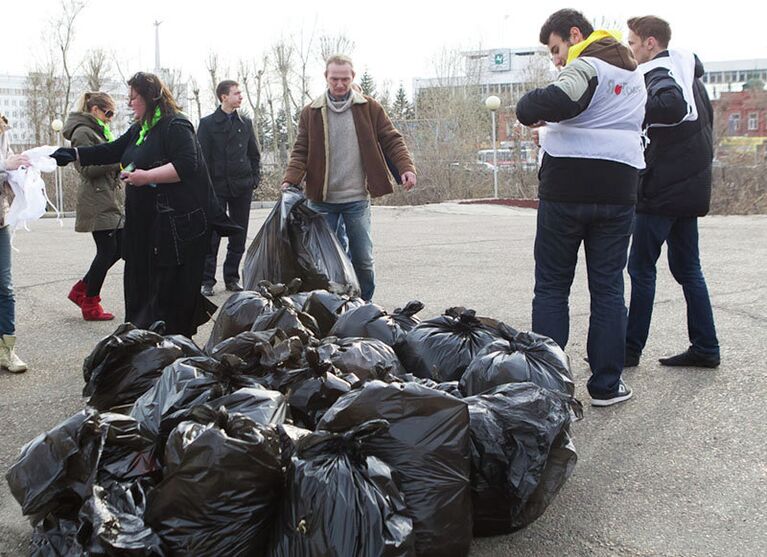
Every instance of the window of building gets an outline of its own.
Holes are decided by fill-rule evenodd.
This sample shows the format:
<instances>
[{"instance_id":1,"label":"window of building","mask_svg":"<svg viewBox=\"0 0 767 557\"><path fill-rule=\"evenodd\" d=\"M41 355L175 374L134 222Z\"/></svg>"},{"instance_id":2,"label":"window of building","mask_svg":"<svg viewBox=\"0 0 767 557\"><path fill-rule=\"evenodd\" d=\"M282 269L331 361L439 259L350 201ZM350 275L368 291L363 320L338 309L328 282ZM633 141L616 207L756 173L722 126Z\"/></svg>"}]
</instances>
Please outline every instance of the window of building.
<instances>
[{"instance_id":1,"label":"window of building","mask_svg":"<svg viewBox=\"0 0 767 557\"><path fill-rule=\"evenodd\" d=\"M758 113L756 112L751 112L748 116L748 130L750 131L754 131L758 130Z\"/></svg>"},{"instance_id":2,"label":"window of building","mask_svg":"<svg viewBox=\"0 0 767 557\"><path fill-rule=\"evenodd\" d=\"M740 123L740 113L733 113L729 115L728 126L728 131L731 135L739 133Z\"/></svg>"}]
</instances>

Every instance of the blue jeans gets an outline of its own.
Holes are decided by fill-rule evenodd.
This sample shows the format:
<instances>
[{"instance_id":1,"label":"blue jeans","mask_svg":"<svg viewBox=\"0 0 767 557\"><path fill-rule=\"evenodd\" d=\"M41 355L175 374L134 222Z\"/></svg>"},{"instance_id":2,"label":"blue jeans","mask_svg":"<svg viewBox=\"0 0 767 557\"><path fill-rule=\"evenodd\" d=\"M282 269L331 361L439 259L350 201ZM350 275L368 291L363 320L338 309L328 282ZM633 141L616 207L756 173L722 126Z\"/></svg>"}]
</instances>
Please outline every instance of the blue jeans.
<instances>
[{"instance_id":1,"label":"blue jeans","mask_svg":"<svg viewBox=\"0 0 767 557\"><path fill-rule=\"evenodd\" d=\"M346 203L329 203L308 201L308 206L312 209L323 214L331 230L339 234L338 220L342 216L348 242L348 249L353 267L360 283L362 298L368 302L372 299L375 289L375 279L372 236L371 231L371 216L369 199ZM343 246L343 240L339 239Z\"/></svg>"},{"instance_id":2,"label":"blue jeans","mask_svg":"<svg viewBox=\"0 0 767 557\"><path fill-rule=\"evenodd\" d=\"M626 309L624 299L624 281L623 277L634 213L634 206L598 204L564 203L541 200L538 211L535 245L535 284L532 315L533 331L550 337L564 349L569 339L569 295L577 263L580 244L584 244L591 304L587 349L592 375L588 382L588 390L593 395L609 395L617 391L623 368L625 353Z\"/></svg>"},{"instance_id":3,"label":"blue jeans","mask_svg":"<svg viewBox=\"0 0 767 557\"><path fill-rule=\"evenodd\" d=\"M628 265L628 271L631 278L631 298L626 341L626 350L640 356L648 337L655 295L656 279L656 263L660 255L663 243L667 242L669 268L676 281L682 286L687 308L687 327L692 350L703 355L719 356L719 344L716 334L713 315L706 283L701 268L699 256L697 217L681 218L642 214L637 214Z\"/></svg>"},{"instance_id":4,"label":"blue jeans","mask_svg":"<svg viewBox=\"0 0 767 557\"><path fill-rule=\"evenodd\" d=\"M0 229L0 335L15 335L15 301L12 283L11 248L11 233L9 225Z\"/></svg>"}]
</instances>

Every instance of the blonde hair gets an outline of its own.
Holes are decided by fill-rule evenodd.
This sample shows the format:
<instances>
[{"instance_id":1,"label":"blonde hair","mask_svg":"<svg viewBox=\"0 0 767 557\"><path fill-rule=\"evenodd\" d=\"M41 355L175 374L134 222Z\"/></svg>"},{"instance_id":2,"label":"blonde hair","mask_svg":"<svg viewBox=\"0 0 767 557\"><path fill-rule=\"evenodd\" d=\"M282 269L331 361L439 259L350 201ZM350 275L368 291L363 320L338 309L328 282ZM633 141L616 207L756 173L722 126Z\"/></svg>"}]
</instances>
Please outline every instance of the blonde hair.
<instances>
[{"instance_id":1,"label":"blonde hair","mask_svg":"<svg viewBox=\"0 0 767 557\"><path fill-rule=\"evenodd\" d=\"M326 73L328 68L330 64L343 65L349 65L354 73L354 66L351 58L345 55L340 54L336 54L331 56L326 59Z\"/></svg>"},{"instance_id":2,"label":"blonde hair","mask_svg":"<svg viewBox=\"0 0 767 557\"><path fill-rule=\"evenodd\" d=\"M102 111L113 110L116 108L115 102L109 94L104 92L86 92L81 97L79 105L80 112L90 112L94 106L99 107Z\"/></svg>"}]
</instances>

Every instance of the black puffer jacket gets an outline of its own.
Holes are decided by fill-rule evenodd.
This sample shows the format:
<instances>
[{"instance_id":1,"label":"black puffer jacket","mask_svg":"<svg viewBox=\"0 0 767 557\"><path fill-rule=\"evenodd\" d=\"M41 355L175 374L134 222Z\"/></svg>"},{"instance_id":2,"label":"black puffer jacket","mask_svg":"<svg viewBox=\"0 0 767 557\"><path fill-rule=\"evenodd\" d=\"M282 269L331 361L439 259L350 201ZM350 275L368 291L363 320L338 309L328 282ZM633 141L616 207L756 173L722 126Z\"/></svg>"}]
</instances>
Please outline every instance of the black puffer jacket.
<instances>
[{"instance_id":1,"label":"black puffer jacket","mask_svg":"<svg viewBox=\"0 0 767 557\"><path fill-rule=\"evenodd\" d=\"M251 120L235 111L231 118L219 106L214 113L201 119L199 124L198 137L210 174L218 198L238 197L252 191L258 184L260 177L260 155L255 138Z\"/></svg>"},{"instance_id":2,"label":"black puffer jacket","mask_svg":"<svg viewBox=\"0 0 767 557\"><path fill-rule=\"evenodd\" d=\"M670 127L651 127L648 132L650 142L645 152L646 168L641 174L636 212L674 217L696 217L705 215L709 212L712 176L713 142L712 138L713 110L704 86L700 80L704 73L703 65L696 57L695 78L693 89L698 116L697 120ZM666 69L658 68L649 72L645 77L648 94L646 113L646 124L659 123L672 123L680 120L686 112L686 105L682 91ZM667 50L657 56L669 56Z\"/></svg>"}]
</instances>

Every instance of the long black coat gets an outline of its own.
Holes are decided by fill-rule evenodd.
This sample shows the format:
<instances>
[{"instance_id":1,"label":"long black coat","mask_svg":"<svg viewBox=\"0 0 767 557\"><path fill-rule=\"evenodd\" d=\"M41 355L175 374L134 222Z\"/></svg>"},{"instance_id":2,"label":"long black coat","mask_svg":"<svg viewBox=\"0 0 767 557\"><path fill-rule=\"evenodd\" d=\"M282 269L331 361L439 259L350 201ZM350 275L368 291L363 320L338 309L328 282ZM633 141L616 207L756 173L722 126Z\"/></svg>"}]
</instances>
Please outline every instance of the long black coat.
<instances>
[{"instance_id":1,"label":"long black coat","mask_svg":"<svg viewBox=\"0 0 767 557\"><path fill-rule=\"evenodd\" d=\"M200 295L203 270L211 232L211 219L215 218L216 208L205 164L191 123L181 115L163 117L149 132L141 145L136 145L140 127L137 123L114 142L78 150L82 166L112 164L119 161L124 168L133 163L137 169L151 169L172 162L181 182L126 188L126 217L123 242L125 263L124 284L126 320L143 329L158 320L166 321L166 334L181 334L191 337L200 325L208 320L217 307Z\"/></svg>"},{"instance_id":2,"label":"long black coat","mask_svg":"<svg viewBox=\"0 0 767 557\"><path fill-rule=\"evenodd\" d=\"M698 114L697 120L683 123L669 127L652 127L647 131L650 142L645 152L646 169L641 173L636 212L672 217L697 217L706 215L709 211L712 181L713 139L713 110L704 86L700 79L704 73L703 66L696 56L695 79L693 87L694 99ZM646 109L646 123L670 123L680 120L688 110L682 91L666 69L658 68L649 72L645 77L648 94ZM669 56L667 50L657 56Z\"/></svg>"},{"instance_id":3,"label":"long black coat","mask_svg":"<svg viewBox=\"0 0 767 557\"><path fill-rule=\"evenodd\" d=\"M236 198L253 191L260 179L260 157L251 120L235 111L232 119L219 106L215 112L201 119L198 128L198 136L216 193L219 198Z\"/></svg>"}]
</instances>

